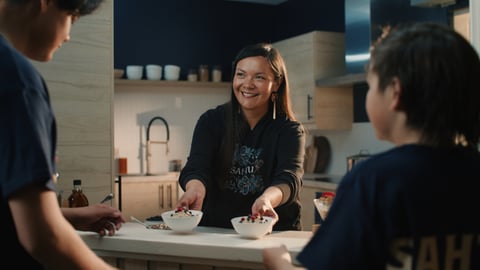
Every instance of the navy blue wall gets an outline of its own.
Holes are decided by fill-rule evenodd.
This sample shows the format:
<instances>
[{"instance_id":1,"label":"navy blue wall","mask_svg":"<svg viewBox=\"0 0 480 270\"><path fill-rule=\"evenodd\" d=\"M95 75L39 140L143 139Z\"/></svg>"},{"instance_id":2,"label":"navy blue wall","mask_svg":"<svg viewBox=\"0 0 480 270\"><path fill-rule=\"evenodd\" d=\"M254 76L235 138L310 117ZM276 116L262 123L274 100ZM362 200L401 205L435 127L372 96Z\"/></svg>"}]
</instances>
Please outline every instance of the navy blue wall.
<instances>
[{"instance_id":1,"label":"navy blue wall","mask_svg":"<svg viewBox=\"0 0 480 270\"><path fill-rule=\"evenodd\" d=\"M219 63L222 67L223 80L230 80L231 62L238 50L248 44L264 41L273 42L315 30L344 32L344 8L343 1L321 0L291 0L277 6L263 5L217 0L144 0L140 1L114 1L114 68L123 68L127 65L132 64L144 65L149 64L175 64L181 66L182 70L180 79L185 80L189 68L197 68L201 64L208 64L210 67Z\"/></svg>"},{"instance_id":2,"label":"navy blue wall","mask_svg":"<svg viewBox=\"0 0 480 270\"><path fill-rule=\"evenodd\" d=\"M131 64L143 65L152 64L175 64L181 67L181 80L185 80L189 68L197 69L200 64L206 64L211 67L218 64L222 66L222 80L227 81L231 79L231 62L238 50L248 44L259 42L273 42L316 30L340 32L345 32L345 11L344 0L290 0L277 6L262 5L218 0L151 0L133 1L124 0L114 2L114 67L122 69ZM355 85L354 108L354 122L368 122L364 106L367 87L364 83ZM439 20L447 23L452 10L456 8L468 6L468 0L457 0L457 5L438 12L427 11L429 15L421 20ZM395 18L389 17L384 18L385 21L419 20L420 14L425 14L426 10L422 8L413 11L397 10ZM369 0L376 4L374 8L382 8L383 3L399 2L408 10L410 0Z\"/></svg>"}]
</instances>

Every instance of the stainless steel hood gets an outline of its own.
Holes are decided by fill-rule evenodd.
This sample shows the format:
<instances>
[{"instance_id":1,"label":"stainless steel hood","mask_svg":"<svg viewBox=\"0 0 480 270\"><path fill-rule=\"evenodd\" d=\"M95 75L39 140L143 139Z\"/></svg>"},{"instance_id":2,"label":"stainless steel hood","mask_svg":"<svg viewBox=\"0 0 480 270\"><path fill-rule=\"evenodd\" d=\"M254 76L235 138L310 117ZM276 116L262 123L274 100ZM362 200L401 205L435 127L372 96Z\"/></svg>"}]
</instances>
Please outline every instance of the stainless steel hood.
<instances>
[{"instance_id":1,"label":"stainless steel hood","mask_svg":"<svg viewBox=\"0 0 480 270\"><path fill-rule=\"evenodd\" d=\"M381 34L386 26L394 26L399 23L403 22L428 20L431 21L442 21L447 22L447 12L443 7L431 8L425 8L412 6L409 0L345 0L345 75L325 79L317 80L316 84L319 86L336 86L349 85L365 81L365 67L370 59L370 47Z\"/></svg>"}]
</instances>

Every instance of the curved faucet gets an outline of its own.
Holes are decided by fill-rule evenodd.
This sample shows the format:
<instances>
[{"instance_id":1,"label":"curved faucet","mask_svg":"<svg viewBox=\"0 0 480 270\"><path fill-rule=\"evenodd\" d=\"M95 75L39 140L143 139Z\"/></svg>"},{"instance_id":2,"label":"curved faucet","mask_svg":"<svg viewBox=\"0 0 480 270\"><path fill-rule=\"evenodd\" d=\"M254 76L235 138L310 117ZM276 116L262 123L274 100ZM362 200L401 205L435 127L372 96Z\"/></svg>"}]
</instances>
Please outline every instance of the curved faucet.
<instances>
[{"instance_id":1,"label":"curved faucet","mask_svg":"<svg viewBox=\"0 0 480 270\"><path fill-rule=\"evenodd\" d=\"M152 118L149 122L147 127L146 138L147 143L146 156L146 173L147 175L151 175L150 167L151 149L151 144L155 143L160 144L165 144L166 146L166 153L167 155L169 151L168 147L168 143L170 135L169 128L167 121L163 118L159 116L157 116ZM150 128L152 124L155 120L161 120L164 124L166 128L166 141L150 141Z\"/></svg>"}]
</instances>

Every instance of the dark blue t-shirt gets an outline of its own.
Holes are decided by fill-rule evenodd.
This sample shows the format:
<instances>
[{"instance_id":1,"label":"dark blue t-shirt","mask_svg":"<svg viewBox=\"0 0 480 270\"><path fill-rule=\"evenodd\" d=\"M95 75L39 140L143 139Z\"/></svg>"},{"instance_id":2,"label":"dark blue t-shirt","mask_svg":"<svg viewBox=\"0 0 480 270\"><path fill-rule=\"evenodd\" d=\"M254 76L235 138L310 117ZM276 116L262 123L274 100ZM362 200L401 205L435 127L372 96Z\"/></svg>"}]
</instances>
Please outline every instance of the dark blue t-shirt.
<instances>
[{"instance_id":1,"label":"dark blue t-shirt","mask_svg":"<svg viewBox=\"0 0 480 270\"><path fill-rule=\"evenodd\" d=\"M355 166L351 172L347 173L338 186L337 193L327 218L317 232L296 259L309 269L366 269L370 270L383 269L437 269L441 270L480 269L480 220L478 216L480 203L480 196L477 188L480 177L480 157L478 151L452 150L441 150L419 145L405 145L373 156Z\"/></svg>"},{"instance_id":2,"label":"dark blue t-shirt","mask_svg":"<svg viewBox=\"0 0 480 270\"><path fill-rule=\"evenodd\" d=\"M8 203L9 196L30 185L43 185L54 190L54 184L51 177L55 172L54 160L56 143L56 127L55 120L50 103L48 92L43 79L30 62L21 54L10 45L4 37L0 34L0 121L1 125L0 134L0 183L1 217L3 229L1 245L4 253L2 257L4 265L14 265L19 269L43 269L40 265L26 252L19 242Z\"/></svg>"}]
</instances>

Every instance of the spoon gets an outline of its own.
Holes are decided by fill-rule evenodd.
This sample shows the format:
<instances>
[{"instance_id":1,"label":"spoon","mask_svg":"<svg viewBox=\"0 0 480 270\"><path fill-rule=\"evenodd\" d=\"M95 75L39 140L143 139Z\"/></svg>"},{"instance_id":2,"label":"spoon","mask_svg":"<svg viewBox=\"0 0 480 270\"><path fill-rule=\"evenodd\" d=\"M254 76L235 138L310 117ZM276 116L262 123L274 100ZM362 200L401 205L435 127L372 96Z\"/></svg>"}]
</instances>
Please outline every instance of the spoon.
<instances>
[{"instance_id":1,"label":"spoon","mask_svg":"<svg viewBox=\"0 0 480 270\"><path fill-rule=\"evenodd\" d=\"M131 219L132 220L146 227L146 228L150 228L150 226L136 218L132 216L130 217Z\"/></svg>"},{"instance_id":2,"label":"spoon","mask_svg":"<svg viewBox=\"0 0 480 270\"><path fill-rule=\"evenodd\" d=\"M114 196L113 195L112 193L108 194L100 203L101 204L106 202L112 200Z\"/></svg>"}]
</instances>

